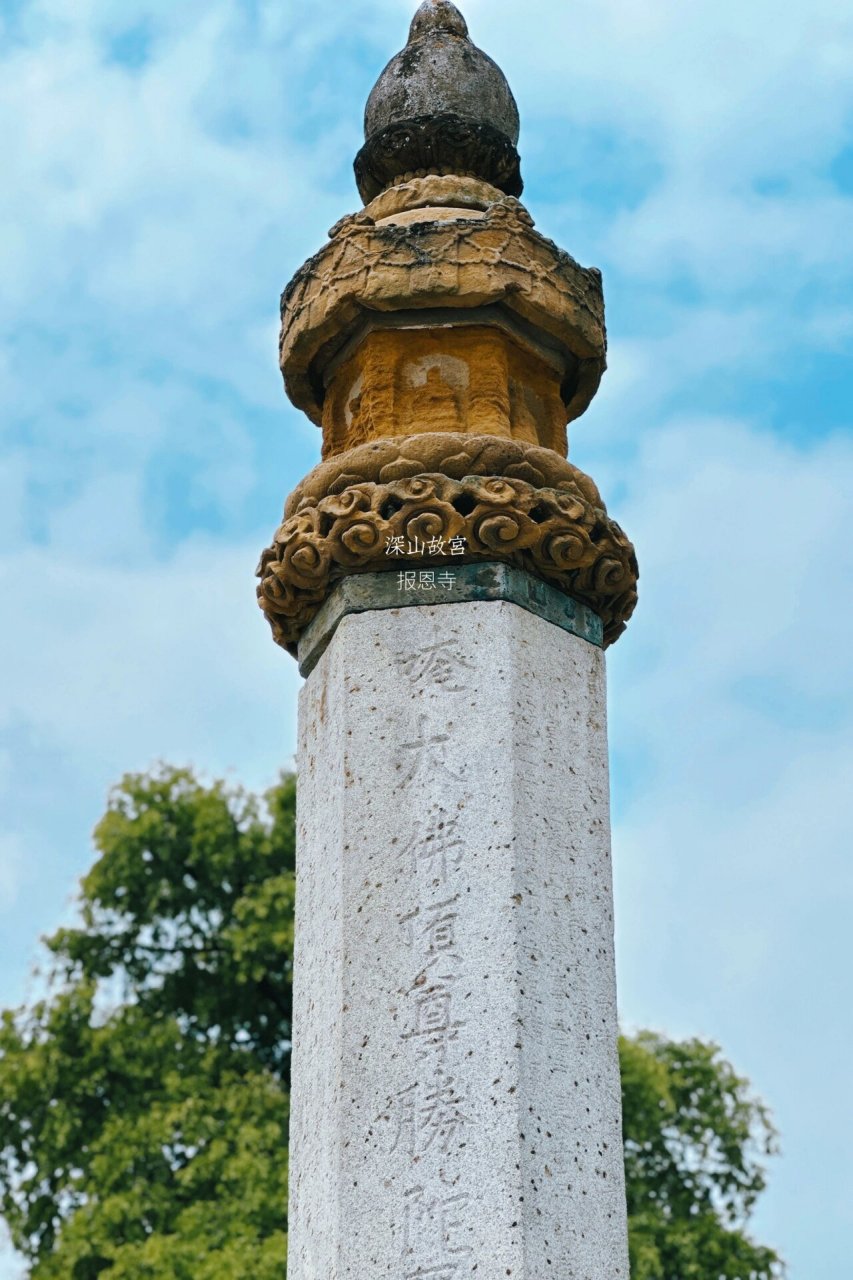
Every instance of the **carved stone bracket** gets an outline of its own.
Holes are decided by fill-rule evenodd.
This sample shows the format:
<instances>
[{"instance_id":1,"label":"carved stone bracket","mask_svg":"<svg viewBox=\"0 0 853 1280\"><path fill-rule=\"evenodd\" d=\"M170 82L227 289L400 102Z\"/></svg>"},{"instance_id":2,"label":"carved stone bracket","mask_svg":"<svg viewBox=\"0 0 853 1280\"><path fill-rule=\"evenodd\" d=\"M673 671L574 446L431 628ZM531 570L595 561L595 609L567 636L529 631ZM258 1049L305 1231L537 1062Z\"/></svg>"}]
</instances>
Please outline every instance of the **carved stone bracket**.
<instances>
[{"instance_id":1,"label":"carved stone bracket","mask_svg":"<svg viewBox=\"0 0 853 1280\"><path fill-rule=\"evenodd\" d=\"M561 488L538 487L522 479L468 474L459 480L437 474L423 474L386 482L363 481L324 496L303 495L294 514L287 516L260 560L258 598L277 642L294 654L300 635L318 611L334 582L347 574L400 567L451 568L453 559L407 553L409 548L463 539L464 556L455 562L501 559L534 573L590 607L603 619L605 645L619 637L635 606L638 571L632 544L602 506L590 500L590 487L566 476ZM403 555L388 556L388 548L400 537L405 541Z\"/></svg>"}]
</instances>

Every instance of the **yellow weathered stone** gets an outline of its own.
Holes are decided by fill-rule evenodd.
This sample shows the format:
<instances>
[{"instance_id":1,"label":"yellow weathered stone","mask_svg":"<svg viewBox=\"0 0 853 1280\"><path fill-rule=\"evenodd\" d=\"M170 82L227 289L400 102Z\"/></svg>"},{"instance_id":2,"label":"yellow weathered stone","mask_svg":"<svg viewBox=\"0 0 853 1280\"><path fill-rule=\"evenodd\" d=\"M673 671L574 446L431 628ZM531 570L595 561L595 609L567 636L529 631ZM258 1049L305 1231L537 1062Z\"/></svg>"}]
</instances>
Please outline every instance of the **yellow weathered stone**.
<instances>
[{"instance_id":1,"label":"yellow weathered stone","mask_svg":"<svg viewBox=\"0 0 853 1280\"><path fill-rule=\"evenodd\" d=\"M534 230L531 219L518 201L504 197L477 216L418 223L414 226L388 224L379 226L365 213L341 221L328 244L302 268L284 294L282 305L281 365L289 396L319 426L324 420L324 399L336 393L327 373L331 364L373 313L449 310L470 312L479 307L497 307L516 323L524 325L534 339L553 345L572 366L571 376L561 385L566 421L582 414L597 389L605 364L605 339L600 273L585 269Z\"/></svg>"},{"instance_id":2,"label":"yellow weathered stone","mask_svg":"<svg viewBox=\"0 0 853 1280\"><path fill-rule=\"evenodd\" d=\"M499 329L482 326L448 326L431 329L381 329L368 334L355 351L335 373L323 409L323 457L329 458L371 440L441 431L512 438L566 453L566 410L560 392L560 373L520 346Z\"/></svg>"},{"instance_id":3,"label":"yellow weathered stone","mask_svg":"<svg viewBox=\"0 0 853 1280\"><path fill-rule=\"evenodd\" d=\"M480 179L455 175L428 175L390 188L383 192L366 206L365 213L377 223L404 213L429 207L479 210L484 212L492 205L505 199L504 193L499 189Z\"/></svg>"},{"instance_id":4,"label":"yellow weathered stone","mask_svg":"<svg viewBox=\"0 0 853 1280\"><path fill-rule=\"evenodd\" d=\"M478 220L485 217L485 212L472 207L446 206L429 205L400 211L381 219L377 219L377 226L393 225L398 226L408 226L423 222L446 221L456 220L460 218Z\"/></svg>"}]
</instances>

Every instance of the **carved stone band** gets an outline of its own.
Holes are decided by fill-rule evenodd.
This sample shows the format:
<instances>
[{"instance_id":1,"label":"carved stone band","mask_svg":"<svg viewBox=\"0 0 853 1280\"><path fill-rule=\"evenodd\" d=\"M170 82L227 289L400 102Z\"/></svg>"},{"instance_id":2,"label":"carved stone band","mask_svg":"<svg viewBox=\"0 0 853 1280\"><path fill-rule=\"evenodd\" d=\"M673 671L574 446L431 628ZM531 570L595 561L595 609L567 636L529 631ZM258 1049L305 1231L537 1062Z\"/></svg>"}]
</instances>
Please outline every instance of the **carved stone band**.
<instances>
[{"instance_id":1,"label":"carved stone band","mask_svg":"<svg viewBox=\"0 0 853 1280\"><path fill-rule=\"evenodd\" d=\"M523 190L518 153L508 135L486 122L464 119L452 112L393 122L371 136L359 152L354 163L357 187L365 203L371 201L383 191L405 177L429 174L469 174L493 184L508 195L519 197Z\"/></svg>"},{"instance_id":2,"label":"carved stone band","mask_svg":"<svg viewBox=\"0 0 853 1280\"><path fill-rule=\"evenodd\" d=\"M272 545L260 556L258 598L277 642L295 655L299 637L320 608L332 585L344 575L393 567L447 568L453 561L409 549L460 540L465 552L456 562L500 559L532 572L593 609L602 619L605 646L619 637L636 604L637 564L632 544L601 506L594 505L580 492L535 487L524 480L470 475L458 480L434 473L383 483L361 482L313 502L307 501L278 528ZM403 539L402 554L388 556L388 548L401 546L395 539Z\"/></svg>"},{"instance_id":3,"label":"carved stone band","mask_svg":"<svg viewBox=\"0 0 853 1280\"><path fill-rule=\"evenodd\" d=\"M448 306L463 310L498 304L577 358L577 376L565 408L568 421L584 412L597 388L605 366L605 334L600 272L584 268L534 229L530 215L516 200L506 197L473 218L462 209L456 221L428 221L415 226L379 225L365 212L343 219L333 228L331 241L299 270L282 295L281 365L289 398L319 426L323 421L324 369L363 321L366 313L416 309L425 311Z\"/></svg>"},{"instance_id":4,"label":"carved stone band","mask_svg":"<svg viewBox=\"0 0 853 1280\"><path fill-rule=\"evenodd\" d=\"M365 443L319 464L295 487L285 503L285 518L295 515L303 506L315 505L324 497L363 482L384 483L425 474L438 473L458 481L469 475L494 476L522 480L535 487L565 490L576 494L593 507L604 507L599 491L591 478L553 450L513 438L445 431L425 431L404 437L389 437Z\"/></svg>"}]
</instances>

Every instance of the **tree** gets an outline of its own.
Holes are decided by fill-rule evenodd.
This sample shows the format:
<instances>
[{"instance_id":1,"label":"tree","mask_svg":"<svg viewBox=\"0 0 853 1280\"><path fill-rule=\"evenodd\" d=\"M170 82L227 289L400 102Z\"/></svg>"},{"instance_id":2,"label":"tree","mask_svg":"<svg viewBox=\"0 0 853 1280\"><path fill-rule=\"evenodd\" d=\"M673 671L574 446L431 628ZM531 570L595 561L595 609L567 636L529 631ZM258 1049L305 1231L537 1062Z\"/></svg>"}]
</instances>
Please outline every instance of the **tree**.
<instances>
[{"instance_id":1,"label":"tree","mask_svg":"<svg viewBox=\"0 0 853 1280\"><path fill-rule=\"evenodd\" d=\"M294 892L295 778L287 775L262 799L221 783L205 787L189 771L164 767L151 775L128 775L114 791L94 836L98 857L81 886L78 924L47 939L50 960L44 996L29 1007L4 1013L0 1025L0 1207L18 1249L29 1259L31 1280L169 1280L280 1280L286 1253L286 1168ZM742 1227L764 1183L763 1156L772 1152L774 1136L765 1110L713 1046L643 1034L620 1041L633 1280L763 1280L780 1272L774 1253L750 1242Z\"/></svg>"},{"instance_id":2,"label":"tree","mask_svg":"<svg viewBox=\"0 0 853 1280\"><path fill-rule=\"evenodd\" d=\"M784 1273L776 1252L753 1242L743 1229L765 1184L764 1158L776 1152L776 1135L765 1106L751 1094L748 1080L738 1077L717 1046L694 1039L679 1043L648 1031L620 1040L625 1164L632 1280L768 1280Z\"/></svg>"}]
</instances>

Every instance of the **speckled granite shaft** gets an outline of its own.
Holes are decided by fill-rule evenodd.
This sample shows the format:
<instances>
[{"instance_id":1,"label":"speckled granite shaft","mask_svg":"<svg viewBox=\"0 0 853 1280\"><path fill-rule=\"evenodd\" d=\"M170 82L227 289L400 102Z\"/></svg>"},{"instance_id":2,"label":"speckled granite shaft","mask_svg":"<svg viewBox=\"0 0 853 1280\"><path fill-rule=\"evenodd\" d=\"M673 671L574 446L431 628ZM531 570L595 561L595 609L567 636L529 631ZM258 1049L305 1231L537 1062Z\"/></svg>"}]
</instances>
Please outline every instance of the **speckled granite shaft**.
<instances>
[{"instance_id":1,"label":"speckled granite shaft","mask_svg":"<svg viewBox=\"0 0 853 1280\"><path fill-rule=\"evenodd\" d=\"M628 1280L616 1018L603 653L596 646L507 601L483 601L346 615L300 695L297 919L288 1276L293 1280L506 1280Z\"/></svg>"}]
</instances>

